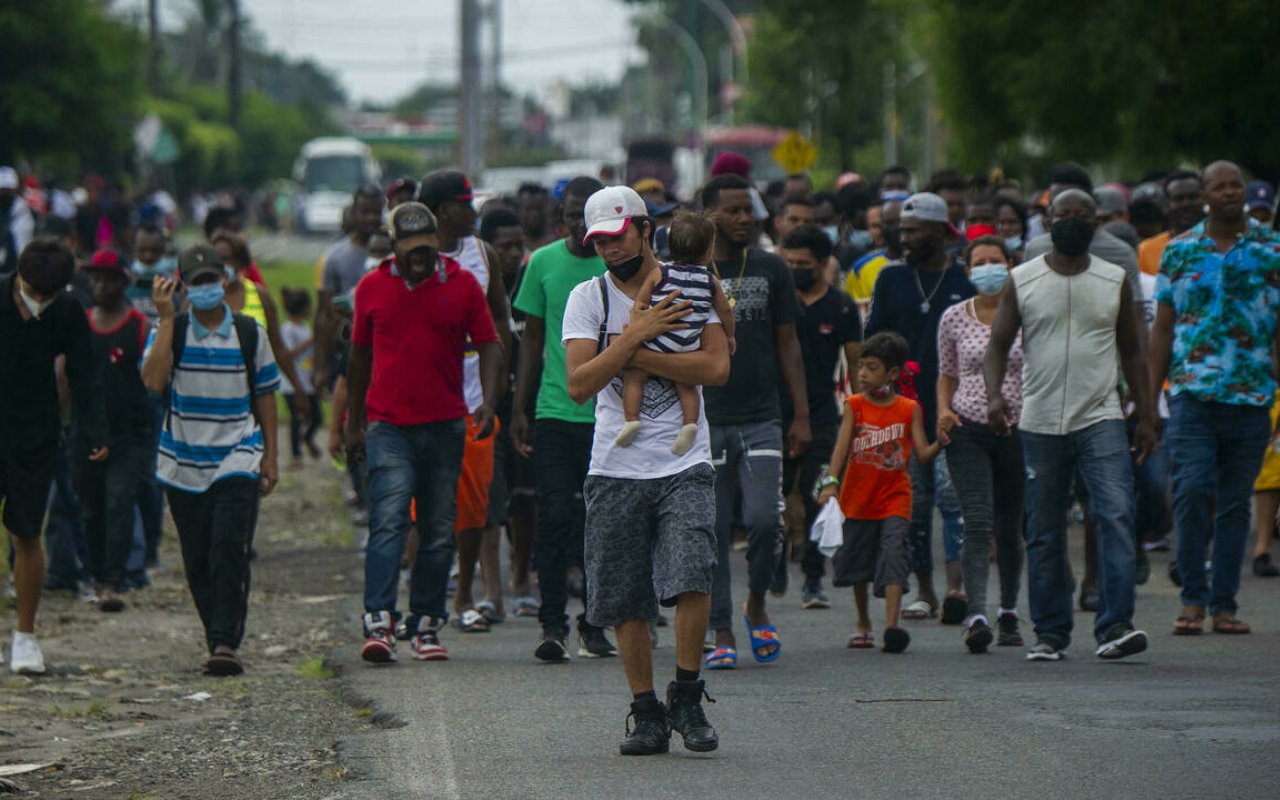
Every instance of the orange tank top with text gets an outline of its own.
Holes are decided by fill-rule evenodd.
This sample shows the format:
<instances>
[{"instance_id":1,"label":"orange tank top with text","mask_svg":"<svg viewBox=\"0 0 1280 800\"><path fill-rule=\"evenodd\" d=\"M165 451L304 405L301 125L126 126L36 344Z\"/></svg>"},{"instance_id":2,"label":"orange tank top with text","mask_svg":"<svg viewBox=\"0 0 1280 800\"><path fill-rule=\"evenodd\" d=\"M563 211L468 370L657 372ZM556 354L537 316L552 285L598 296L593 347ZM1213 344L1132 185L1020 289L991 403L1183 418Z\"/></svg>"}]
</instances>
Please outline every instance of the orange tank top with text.
<instances>
[{"instance_id":1,"label":"orange tank top with text","mask_svg":"<svg viewBox=\"0 0 1280 800\"><path fill-rule=\"evenodd\" d=\"M908 470L912 445L911 438L912 426L917 402L897 395L889 406L879 406L869 401L860 393L847 397L845 413L852 415L854 430L840 492L840 505L845 518L879 520L891 517L911 518L912 493Z\"/></svg>"}]
</instances>

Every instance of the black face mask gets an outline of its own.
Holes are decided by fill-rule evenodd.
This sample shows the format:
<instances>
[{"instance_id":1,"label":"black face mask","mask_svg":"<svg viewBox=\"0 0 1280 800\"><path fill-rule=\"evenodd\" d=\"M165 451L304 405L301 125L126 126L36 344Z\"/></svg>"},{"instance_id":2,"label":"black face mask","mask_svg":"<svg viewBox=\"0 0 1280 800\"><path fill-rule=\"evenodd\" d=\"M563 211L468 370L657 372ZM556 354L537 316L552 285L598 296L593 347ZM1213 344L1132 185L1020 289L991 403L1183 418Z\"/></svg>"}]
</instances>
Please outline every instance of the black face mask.
<instances>
[{"instance_id":1,"label":"black face mask","mask_svg":"<svg viewBox=\"0 0 1280 800\"><path fill-rule=\"evenodd\" d=\"M1094 235L1095 224L1090 220L1078 218L1069 218L1054 222L1051 229L1051 239L1055 249L1064 256L1071 258L1079 257L1087 252Z\"/></svg>"},{"instance_id":2,"label":"black face mask","mask_svg":"<svg viewBox=\"0 0 1280 800\"><path fill-rule=\"evenodd\" d=\"M900 228L896 226L891 227L883 227L882 234L886 247L896 251L900 249L901 245L900 238Z\"/></svg>"},{"instance_id":3,"label":"black face mask","mask_svg":"<svg viewBox=\"0 0 1280 800\"><path fill-rule=\"evenodd\" d=\"M816 270L811 268L804 269L794 269L792 272L793 279L796 289L802 292L806 291L813 287L817 279Z\"/></svg>"},{"instance_id":4,"label":"black face mask","mask_svg":"<svg viewBox=\"0 0 1280 800\"><path fill-rule=\"evenodd\" d=\"M635 276L645 262L643 250L634 256L617 264L606 264L608 271L621 283L625 283Z\"/></svg>"}]
</instances>

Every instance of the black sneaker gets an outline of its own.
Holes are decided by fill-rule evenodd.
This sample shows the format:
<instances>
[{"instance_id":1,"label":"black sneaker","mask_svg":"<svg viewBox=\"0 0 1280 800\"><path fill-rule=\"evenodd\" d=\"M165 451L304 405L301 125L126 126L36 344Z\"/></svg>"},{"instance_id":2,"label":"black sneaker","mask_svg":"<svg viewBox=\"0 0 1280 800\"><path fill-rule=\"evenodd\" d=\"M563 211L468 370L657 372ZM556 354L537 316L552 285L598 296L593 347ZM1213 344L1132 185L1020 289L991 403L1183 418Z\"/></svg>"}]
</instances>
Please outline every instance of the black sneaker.
<instances>
[{"instance_id":1,"label":"black sneaker","mask_svg":"<svg viewBox=\"0 0 1280 800\"><path fill-rule=\"evenodd\" d=\"M1036 644L1028 651L1026 658L1029 661L1057 661L1066 657L1066 649L1061 649L1050 642L1043 640L1038 640Z\"/></svg>"},{"instance_id":2,"label":"black sneaker","mask_svg":"<svg viewBox=\"0 0 1280 800\"><path fill-rule=\"evenodd\" d=\"M994 639L992 630L983 619L975 619L965 631L963 635L964 643L971 653L976 654L986 653L988 647Z\"/></svg>"},{"instance_id":3,"label":"black sneaker","mask_svg":"<svg viewBox=\"0 0 1280 800\"><path fill-rule=\"evenodd\" d=\"M682 735L684 745L687 750L702 752L715 751L718 747L718 736L706 717L701 702L704 697L710 704L716 701L705 691L705 680L695 681L672 681L667 688L667 717L670 727Z\"/></svg>"},{"instance_id":4,"label":"black sneaker","mask_svg":"<svg viewBox=\"0 0 1280 800\"><path fill-rule=\"evenodd\" d=\"M565 628L548 626L543 628L543 635L535 650L535 658L545 662L555 663L568 661L570 657L566 642L568 632Z\"/></svg>"},{"instance_id":5,"label":"black sneaker","mask_svg":"<svg viewBox=\"0 0 1280 800\"><path fill-rule=\"evenodd\" d=\"M1265 553L1255 557L1253 563L1252 568L1255 575L1259 577L1275 577L1280 576L1280 568L1273 564L1269 553Z\"/></svg>"},{"instance_id":6,"label":"black sneaker","mask_svg":"<svg viewBox=\"0 0 1280 800\"><path fill-rule=\"evenodd\" d=\"M1020 632L1016 614L1010 613L1004 613L999 616L997 622L998 635L997 646L1014 646L1019 647L1024 645L1024 640Z\"/></svg>"},{"instance_id":7,"label":"black sneaker","mask_svg":"<svg viewBox=\"0 0 1280 800\"><path fill-rule=\"evenodd\" d=\"M1113 627L1107 639L1096 649L1096 655L1100 658L1114 660L1137 654L1146 650L1148 643L1147 635L1143 631L1134 629L1129 623L1121 623Z\"/></svg>"},{"instance_id":8,"label":"black sneaker","mask_svg":"<svg viewBox=\"0 0 1280 800\"><path fill-rule=\"evenodd\" d=\"M603 629L588 624L581 621L578 625L578 635L579 645L578 656L585 658L602 658L613 657L617 655L617 651L613 644L609 642Z\"/></svg>"},{"instance_id":9,"label":"black sneaker","mask_svg":"<svg viewBox=\"0 0 1280 800\"><path fill-rule=\"evenodd\" d=\"M620 745L620 755L633 755L638 756L668 753L671 729L666 710L660 702L655 699L651 700L632 702L625 729L626 734ZM633 719L635 724L631 725Z\"/></svg>"}]
</instances>

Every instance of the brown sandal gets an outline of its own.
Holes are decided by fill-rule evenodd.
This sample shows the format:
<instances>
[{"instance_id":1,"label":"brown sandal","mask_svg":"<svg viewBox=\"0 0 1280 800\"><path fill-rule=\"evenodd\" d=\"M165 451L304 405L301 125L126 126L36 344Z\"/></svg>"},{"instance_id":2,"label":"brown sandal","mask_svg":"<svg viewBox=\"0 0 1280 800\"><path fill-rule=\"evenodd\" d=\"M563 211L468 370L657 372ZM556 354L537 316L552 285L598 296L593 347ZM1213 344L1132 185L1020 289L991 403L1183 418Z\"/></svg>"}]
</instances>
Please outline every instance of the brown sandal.
<instances>
[{"instance_id":1,"label":"brown sandal","mask_svg":"<svg viewBox=\"0 0 1280 800\"><path fill-rule=\"evenodd\" d=\"M1229 614L1220 614L1214 616L1212 628L1215 633L1234 635L1250 634L1251 630L1251 626Z\"/></svg>"},{"instance_id":2,"label":"brown sandal","mask_svg":"<svg viewBox=\"0 0 1280 800\"><path fill-rule=\"evenodd\" d=\"M1183 608L1183 614L1176 618L1173 627L1173 634L1182 636L1199 635L1204 631L1203 622L1205 617L1204 608L1188 607Z\"/></svg>"}]
</instances>

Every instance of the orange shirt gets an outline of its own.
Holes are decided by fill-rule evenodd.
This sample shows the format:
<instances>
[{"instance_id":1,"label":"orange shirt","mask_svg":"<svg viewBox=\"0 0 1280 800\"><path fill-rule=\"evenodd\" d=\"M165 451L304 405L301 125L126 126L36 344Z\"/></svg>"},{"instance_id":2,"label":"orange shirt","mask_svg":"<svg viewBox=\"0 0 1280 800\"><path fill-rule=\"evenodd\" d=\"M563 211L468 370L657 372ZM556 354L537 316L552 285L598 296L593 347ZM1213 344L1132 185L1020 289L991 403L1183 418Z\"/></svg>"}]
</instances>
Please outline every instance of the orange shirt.
<instances>
[{"instance_id":1,"label":"orange shirt","mask_svg":"<svg viewBox=\"0 0 1280 800\"><path fill-rule=\"evenodd\" d=\"M861 393L848 396L846 412L852 415L855 426L840 494L840 505L845 518L879 520L891 517L911 518L912 493L908 470L912 445L911 435L914 416L918 403L897 395L889 406L880 406L868 401Z\"/></svg>"},{"instance_id":2,"label":"orange shirt","mask_svg":"<svg viewBox=\"0 0 1280 800\"><path fill-rule=\"evenodd\" d=\"M1140 242L1138 249L1138 259L1140 271L1145 274L1158 275L1161 258L1165 248L1171 238L1171 233L1167 231L1144 240Z\"/></svg>"}]
</instances>

